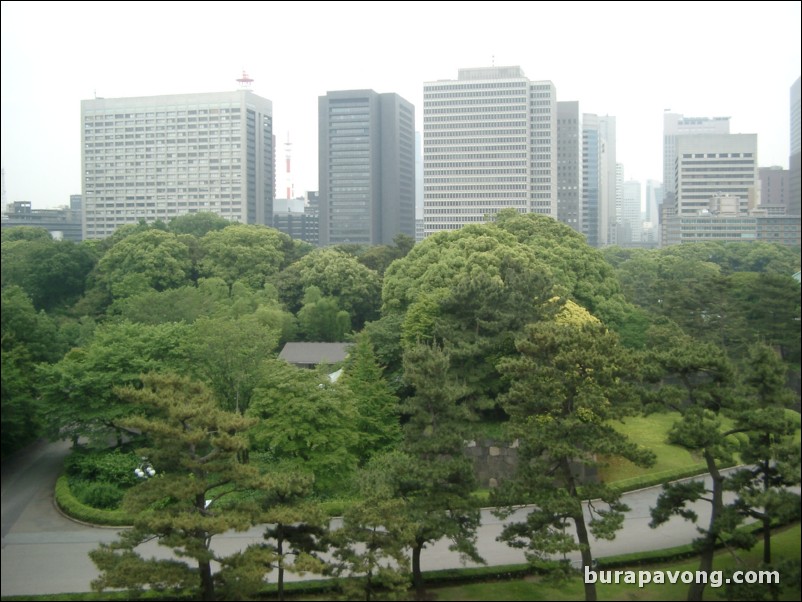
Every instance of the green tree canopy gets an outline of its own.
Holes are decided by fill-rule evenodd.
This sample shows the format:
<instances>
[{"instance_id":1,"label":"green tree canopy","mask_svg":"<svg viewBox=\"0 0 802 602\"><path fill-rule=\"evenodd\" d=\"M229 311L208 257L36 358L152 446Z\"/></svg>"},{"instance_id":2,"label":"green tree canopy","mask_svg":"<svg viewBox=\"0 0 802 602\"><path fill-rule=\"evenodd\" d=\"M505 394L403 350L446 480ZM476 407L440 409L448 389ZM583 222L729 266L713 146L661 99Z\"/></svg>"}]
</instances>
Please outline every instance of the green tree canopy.
<instances>
[{"instance_id":1,"label":"green tree canopy","mask_svg":"<svg viewBox=\"0 0 802 602\"><path fill-rule=\"evenodd\" d=\"M278 277L277 284L281 298L290 311L298 312L302 306L303 295L309 287L314 286L319 288L323 296L336 298L340 307L349 313L354 330L360 330L364 323L377 317L380 302L381 286L380 275L360 263L356 258L333 248L315 249L290 266Z\"/></svg>"},{"instance_id":2,"label":"green tree canopy","mask_svg":"<svg viewBox=\"0 0 802 602\"><path fill-rule=\"evenodd\" d=\"M48 310L68 305L76 301L84 292L88 275L96 264L95 254L90 246L67 241L55 241L48 236L28 240L23 238L10 242L2 242L2 286L18 285L29 295L36 308Z\"/></svg>"},{"instance_id":3,"label":"green tree canopy","mask_svg":"<svg viewBox=\"0 0 802 602\"><path fill-rule=\"evenodd\" d=\"M451 368L451 358L447 352L435 346L419 344L406 350L404 357L404 378L415 393L403 403L404 424L402 448L405 457L396 457L388 463L387 472L394 496L407 502L404 509L408 522L413 526L412 555L413 582L420 597L424 592L420 553L427 546L442 538L449 538L451 549L459 552L463 558L483 562L476 549L476 531L480 523L479 506L471 495L478 485L471 461L463 450L470 437L470 423L476 416L464 402L465 388L456 383Z\"/></svg>"},{"instance_id":4,"label":"green tree canopy","mask_svg":"<svg viewBox=\"0 0 802 602\"><path fill-rule=\"evenodd\" d=\"M395 335L400 341L398 352L422 342L448 346L456 377L468 386L470 395L477 407L490 405L499 391L499 380L495 365L497 358L514 353L514 335L527 323L538 320L543 303L554 295L555 282L549 266L537 259L531 249L495 224L467 226L457 231L439 233L416 245L405 258L396 260L386 271L383 290L383 321L402 322ZM398 358L385 362L391 365L401 366ZM372 327L372 334L381 331L381 327Z\"/></svg>"},{"instance_id":5,"label":"green tree canopy","mask_svg":"<svg viewBox=\"0 0 802 602\"><path fill-rule=\"evenodd\" d=\"M52 237L49 231L43 227L25 226L14 226L0 230L0 239L1 243L18 241L22 240L27 241L33 241L37 240L52 241Z\"/></svg>"},{"instance_id":6,"label":"green tree canopy","mask_svg":"<svg viewBox=\"0 0 802 602\"><path fill-rule=\"evenodd\" d=\"M623 513L628 509L620 500L620 493L605 484L579 480L585 468L596 466L602 457L621 457L643 467L654 463L654 455L633 443L611 426L608 421L638 412L640 399L631 377L637 373L632 357L619 343L617 337L580 306L569 302L554 320L528 325L516 345L519 356L500 360L500 371L510 382L509 392L502 397L503 407L510 416L510 432L519 442L519 464L515 479L504 482L496 497L499 503L524 500L534 505L524 521L505 526L501 538L514 547L525 549L529 561L540 562L554 555L579 549L584 570L593 566L589 532L599 538L612 539L623 524ZM585 599L596 600L595 583L585 583ZM591 501L591 521L587 523L582 503ZM574 524L576 539L564 530L566 519Z\"/></svg>"},{"instance_id":7,"label":"green tree canopy","mask_svg":"<svg viewBox=\"0 0 802 602\"><path fill-rule=\"evenodd\" d=\"M129 415L132 410L130 404L120 403L113 393L114 387L140 383L140 374L160 370L181 370L185 364L181 346L187 335L187 325L179 323L150 325L121 322L101 325L97 328L91 341L84 347L71 349L58 363L41 367L39 371L41 397L46 413L49 435L54 438L71 438L76 441L79 436L104 436L111 432L121 434L121 419Z\"/></svg>"},{"instance_id":8,"label":"green tree canopy","mask_svg":"<svg viewBox=\"0 0 802 602\"><path fill-rule=\"evenodd\" d=\"M94 590L123 588L141 592L145 587L175 593L185 588L198 592L197 597L203 600L216 600L212 561L220 560L211 548L212 537L233 529L242 531L251 526L254 518L253 510L234 494L257 490L264 486L256 468L239 462L237 458L248 445L244 432L253 422L239 415L221 410L210 391L200 384L171 374L141 376L142 388L124 387L115 390L121 401L145 409L124 421L125 427L141 433L147 438L148 445L137 450L155 470L155 475L128 491L123 506L134 518L134 528L123 533L117 543L103 544L89 555L100 570L100 576L91 584ZM161 560L143 558L134 550L138 545L153 538L173 552L175 559ZM183 559L190 559L197 564L193 568Z\"/></svg>"},{"instance_id":9,"label":"green tree canopy","mask_svg":"<svg viewBox=\"0 0 802 602\"><path fill-rule=\"evenodd\" d=\"M279 334L280 325L270 324L271 313L254 312L237 318L223 316L219 317L200 317L188 328L186 338L182 343L190 371L198 379L210 385L223 409L243 413L247 410L259 377L259 366L269 358L274 357Z\"/></svg>"},{"instance_id":10,"label":"green tree canopy","mask_svg":"<svg viewBox=\"0 0 802 602\"><path fill-rule=\"evenodd\" d=\"M731 548L750 547L754 542L754 537L736 530L742 518L736 510L724 504L725 477L721 471L722 466L732 462L739 443L731 435L744 431L744 427L726 428L722 418L727 415L732 416L744 408L745 399L739 385L734 366L722 349L713 344L693 340L686 336L667 341L664 348L656 348L648 362L661 370L662 379L657 394L665 406L682 414L670 431L670 441L701 455L704 460L713 485L708 489L703 481L679 482L665 484L655 506L651 511L653 527L663 524L675 515L697 522L698 514L687 506L699 500L708 501L712 507L708 526L699 528L701 535L694 543L700 554L699 570L708 574L712 570L715 547L722 542ZM706 582L697 581L689 587L688 600L701 600Z\"/></svg>"},{"instance_id":11,"label":"green tree canopy","mask_svg":"<svg viewBox=\"0 0 802 602\"><path fill-rule=\"evenodd\" d=\"M2 289L1 336L0 358L3 364L0 373L2 416L2 458L6 457L24 446L41 434L42 410L39 400L39 381L36 370L40 364L56 361L63 351L55 324L44 312L37 312L28 297L20 287L10 286Z\"/></svg>"},{"instance_id":12,"label":"green tree canopy","mask_svg":"<svg viewBox=\"0 0 802 602\"><path fill-rule=\"evenodd\" d=\"M342 342L351 331L351 319L348 312L341 309L336 298L323 296L319 288L315 286L309 286L305 292L303 306L298 313L298 323L300 332L305 340L315 342Z\"/></svg>"},{"instance_id":13,"label":"green tree canopy","mask_svg":"<svg viewBox=\"0 0 802 602\"><path fill-rule=\"evenodd\" d=\"M268 452L276 460L302 462L315 476L315 487L317 493L330 493L338 489L353 473L357 465L356 449L358 437L354 404L338 391L337 386L331 383L328 376L293 366L282 360L270 360L264 363L246 415L260 419L250 432L254 450Z\"/></svg>"},{"instance_id":14,"label":"green tree canopy","mask_svg":"<svg viewBox=\"0 0 802 602\"><path fill-rule=\"evenodd\" d=\"M257 291L284 267L294 248L292 240L289 236L277 230L264 226L237 224L222 229L208 232L200 241L200 248L202 255L198 268L200 277L220 277L231 287L239 280Z\"/></svg>"},{"instance_id":15,"label":"green tree canopy","mask_svg":"<svg viewBox=\"0 0 802 602\"><path fill-rule=\"evenodd\" d=\"M362 466L375 455L395 448L401 439L399 400L391 391L383 376L381 367L376 358L371 342L367 336L361 334L356 337L355 344L351 345L343 367L343 373L337 383L345 395L353 401L357 415L357 428L359 432L356 453Z\"/></svg>"},{"instance_id":16,"label":"green tree canopy","mask_svg":"<svg viewBox=\"0 0 802 602\"><path fill-rule=\"evenodd\" d=\"M156 229L146 229L126 236L113 245L99 260L96 275L99 285L113 298L126 297L152 289L159 291L180 287L189 284L192 267L188 246L175 235Z\"/></svg>"},{"instance_id":17,"label":"green tree canopy","mask_svg":"<svg viewBox=\"0 0 802 602\"><path fill-rule=\"evenodd\" d=\"M188 234L200 238L209 232L221 230L229 226L232 222L214 213L208 212L199 212L179 216L172 218L168 224L168 230L177 234Z\"/></svg>"}]
</instances>

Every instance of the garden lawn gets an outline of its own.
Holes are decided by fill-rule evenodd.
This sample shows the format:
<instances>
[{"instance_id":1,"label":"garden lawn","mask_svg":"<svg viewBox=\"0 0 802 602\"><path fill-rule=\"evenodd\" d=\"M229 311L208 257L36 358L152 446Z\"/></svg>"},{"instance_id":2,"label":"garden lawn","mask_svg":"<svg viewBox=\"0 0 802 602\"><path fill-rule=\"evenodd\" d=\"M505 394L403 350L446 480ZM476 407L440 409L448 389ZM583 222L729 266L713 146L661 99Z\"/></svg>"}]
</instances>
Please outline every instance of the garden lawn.
<instances>
[{"instance_id":1,"label":"garden lawn","mask_svg":"<svg viewBox=\"0 0 802 602\"><path fill-rule=\"evenodd\" d=\"M678 412L669 412L639 416L627 417L624 421L612 423L615 429L628 437L631 441L656 453L656 464L650 468L641 468L622 458L600 459L599 476L602 481L611 484L644 476L657 477L664 472L668 480L673 473L690 470L697 467L704 472L705 465L701 457L693 454L686 449L668 442L668 434L673 424L681 418ZM723 419L726 425L727 419Z\"/></svg>"}]
</instances>

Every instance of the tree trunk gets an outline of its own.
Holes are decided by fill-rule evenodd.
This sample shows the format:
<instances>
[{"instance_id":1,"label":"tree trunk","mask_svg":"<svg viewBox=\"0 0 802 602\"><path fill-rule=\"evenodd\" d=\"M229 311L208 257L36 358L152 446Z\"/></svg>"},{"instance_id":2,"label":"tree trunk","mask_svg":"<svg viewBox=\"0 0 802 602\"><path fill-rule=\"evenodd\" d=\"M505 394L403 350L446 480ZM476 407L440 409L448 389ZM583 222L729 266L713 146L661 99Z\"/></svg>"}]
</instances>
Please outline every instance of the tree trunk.
<instances>
[{"instance_id":1,"label":"tree trunk","mask_svg":"<svg viewBox=\"0 0 802 602\"><path fill-rule=\"evenodd\" d=\"M214 585L212 577L211 564L209 561L203 561L199 560L198 562L201 584L201 600L206 601L211 601L215 600L215 596Z\"/></svg>"},{"instance_id":2,"label":"tree trunk","mask_svg":"<svg viewBox=\"0 0 802 602\"><path fill-rule=\"evenodd\" d=\"M763 561L767 566L771 561L771 518L766 508L764 508L763 519L762 517L763 533ZM763 477L764 493L767 495L770 488L770 460L766 459L763 464Z\"/></svg>"},{"instance_id":3,"label":"tree trunk","mask_svg":"<svg viewBox=\"0 0 802 602\"><path fill-rule=\"evenodd\" d=\"M570 494L573 499L577 500L579 506L579 510L573 517L582 560L582 573L585 574L586 567L593 571L593 565L588 532L585 522L584 512L581 499L578 493L575 480L568 460L562 460L562 464L561 468ZM589 602L595 602L597 599L597 592L595 583L584 582L585 600Z\"/></svg>"},{"instance_id":4,"label":"tree trunk","mask_svg":"<svg viewBox=\"0 0 802 602\"><path fill-rule=\"evenodd\" d=\"M416 600L422 600L424 595L424 585L422 575L420 562L421 552L424 544L417 539L412 549L412 571L413 585L415 589L416 596Z\"/></svg>"},{"instance_id":5,"label":"tree trunk","mask_svg":"<svg viewBox=\"0 0 802 602\"><path fill-rule=\"evenodd\" d=\"M284 602L284 575L283 552L283 538L279 537L277 540L278 566L278 580L277 585L279 600L280 602Z\"/></svg>"},{"instance_id":6,"label":"tree trunk","mask_svg":"<svg viewBox=\"0 0 802 602\"><path fill-rule=\"evenodd\" d=\"M703 572L708 577L702 582L694 582L689 586L687 601L701 601L707 581L713 568L713 562L717 538L717 522L723 509L723 477L719 471L711 451L705 448L704 455L709 473L712 478L712 507L710 521L700 556L699 571Z\"/></svg>"}]
</instances>

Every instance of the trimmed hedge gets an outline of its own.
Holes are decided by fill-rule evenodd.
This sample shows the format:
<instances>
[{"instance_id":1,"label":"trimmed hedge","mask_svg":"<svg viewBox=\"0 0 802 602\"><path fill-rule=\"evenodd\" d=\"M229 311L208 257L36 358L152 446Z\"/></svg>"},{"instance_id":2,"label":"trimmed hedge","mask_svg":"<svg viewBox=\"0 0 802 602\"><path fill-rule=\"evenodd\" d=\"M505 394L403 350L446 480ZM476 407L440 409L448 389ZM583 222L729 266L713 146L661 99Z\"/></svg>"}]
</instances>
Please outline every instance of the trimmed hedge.
<instances>
[{"instance_id":1,"label":"trimmed hedge","mask_svg":"<svg viewBox=\"0 0 802 602\"><path fill-rule=\"evenodd\" d=\"M55 502L59 509L68 516L76 520L94 525L123 527L132 525L133 521L131 517L121 510L101 510L84 505L72 493L67 476L62 475L57 481L55 489Z\"/></svg>"}]
</instances>

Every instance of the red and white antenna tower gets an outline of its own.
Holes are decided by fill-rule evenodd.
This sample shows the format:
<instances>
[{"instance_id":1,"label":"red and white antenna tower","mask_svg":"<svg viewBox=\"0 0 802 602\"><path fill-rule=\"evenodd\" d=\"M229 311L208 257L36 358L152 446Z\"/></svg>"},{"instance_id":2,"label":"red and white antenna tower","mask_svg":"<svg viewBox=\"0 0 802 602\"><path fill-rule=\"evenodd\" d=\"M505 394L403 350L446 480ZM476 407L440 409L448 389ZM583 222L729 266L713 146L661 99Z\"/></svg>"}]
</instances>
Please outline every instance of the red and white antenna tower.
<instances>
[{"instance_id":1,"label":"red and white antenna tower","mask_svg":"<svg viewBox=\"0 0 802 602\"><path fill-rule=\"evenodd\" d=\"M285 149L286 165L286 189L287 199L291 199L294 198L294 189L291 171L291 156L292 144L290 139L289 131L287 135L287 140L284 145Z\"/></svg>"},{"instance_id":2,"label":"red and white antenna tower","mask_svg":"<svg viewBox=\"0 0 802 602\"><path fill-rule=\"evenodd\" d=\"M254 80L248 76L244 69L241 77L236 80L240 85L241 89L251 89L251 86Z\"/></svg>"}]
</instances>

